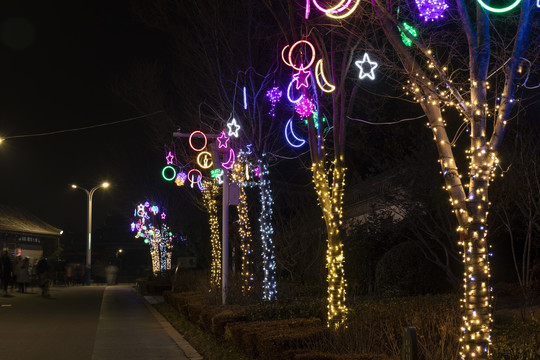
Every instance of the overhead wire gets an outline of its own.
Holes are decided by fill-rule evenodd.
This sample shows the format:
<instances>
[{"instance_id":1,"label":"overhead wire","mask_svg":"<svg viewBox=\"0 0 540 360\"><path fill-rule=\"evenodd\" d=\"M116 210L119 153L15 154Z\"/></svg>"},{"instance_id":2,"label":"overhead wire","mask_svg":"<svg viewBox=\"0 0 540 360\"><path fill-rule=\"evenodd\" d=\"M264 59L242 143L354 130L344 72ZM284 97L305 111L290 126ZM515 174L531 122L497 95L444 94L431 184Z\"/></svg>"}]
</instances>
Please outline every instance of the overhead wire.
<instances>
[{"instance_id":1,"label":"overhead wire","mask_svg":"<svg viewBox=\"0 0 540 360\"><path fill-rule=\"evenodd\" d=\"M143 118L152 116L164 112L164 110L160 110L155 112L139 116L111 122L93 125L83 127L68 129L59 130L55 131L41 133L17 135L0 138L0 142L10 139L46 136L69 132L73 132L85 130L101 127L113 125L121 123L126 122L137 120Z\"/></svg>"}]
</instances>

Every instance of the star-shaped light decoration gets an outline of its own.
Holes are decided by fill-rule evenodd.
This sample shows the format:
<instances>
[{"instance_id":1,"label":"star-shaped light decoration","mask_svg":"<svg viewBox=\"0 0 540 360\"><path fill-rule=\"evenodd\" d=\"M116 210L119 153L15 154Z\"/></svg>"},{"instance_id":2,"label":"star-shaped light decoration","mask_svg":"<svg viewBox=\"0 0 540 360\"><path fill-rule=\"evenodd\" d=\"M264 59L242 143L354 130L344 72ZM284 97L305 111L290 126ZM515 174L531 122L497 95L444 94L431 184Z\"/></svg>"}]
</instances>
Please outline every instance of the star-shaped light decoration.
<instances>
[{"instance_id":1,"label":"star-shaped light decoration","mask_svg":"<svg viewBox=\"0 0 540 360\"><path fill-rule=\"evenodd\" d=\"M309 88L309 79L311 75L311 72L302 68L298 71L298 72L293 75L293 79L296 79L296 88L297 90L302 88L303 87Z\"/></svg>"},{"instance_id":2,"label":"star-shaped light decoration","mask_svg":"<svg viewBox=\"0 0 540 360\"><path fill-rule=\"evenodd\" d=\"M237 123L235 118L234 118L227 124L228 130L229 128L228 135L230 136L239 137L238 132L240 129L241 128L239 124Z\"/></svg>"},{"instance_id":3,"label":"star-shaped light decoration","mask_svg":"<svg viewBox=\"0 0 540 360\"><path fill-rule=\"evenodd\" d=\"M172 151L169 151L167 157L166 155L166 159L167 165L169 165L173 164L174 156L171 152Z\"/></svg>"},{"instance_id":4,"label":"star-shaped light decoration","mask_svg":"<svg viewBox=\"0 0 540 360\"><path fill-rule=\"evenodd\" d=\"M361 61L359 60L355 62L355 65L360 69L359 78L362 79L366 78L366 77L372 80L376 79L375 78L375 75L374 70L378 67L378 63L370 60L368 53L365 53L362 60ZM369 67L369 71L366 72L364 68Z\"/></svg>"},{"instance_id":5,"label":"star-shaped light decoration","mask_svg":"<svg viewBox=\"0 0 540 360\"><path fill-rule=\"evenodd\" d=\"M161 219L164 220L165 220L166 216L166 213L164 212L162 213L161 214Z\"/></svg>"},{"instance_id":6,"label":"star-shaped light decoration","mask_svg":"<svg viewBox=\"0 0 540 360\"><path fill-rule=\"evenodd\" d=\"M228 148L228 143L230 139L225 133L225 131L222 131L219 137L217 137L218 144L218 148Z\"/></svg>"}]
</instances>

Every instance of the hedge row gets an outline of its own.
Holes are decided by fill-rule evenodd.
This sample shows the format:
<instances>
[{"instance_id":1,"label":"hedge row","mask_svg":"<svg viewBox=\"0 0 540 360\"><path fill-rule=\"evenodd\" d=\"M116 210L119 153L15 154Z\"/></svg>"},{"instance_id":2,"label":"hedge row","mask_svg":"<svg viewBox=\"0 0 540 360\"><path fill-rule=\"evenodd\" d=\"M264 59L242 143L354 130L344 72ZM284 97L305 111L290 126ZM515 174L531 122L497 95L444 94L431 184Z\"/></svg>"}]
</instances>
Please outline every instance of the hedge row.
<instances>
[{"instance_id":1,"label":"hedge row","mask_svg":"<svg viewBox=\"0 0 540 360\"><path fill-rule=\"evenodd\" d=\"M166 291L163 294L166 301L191 321L197 324L202 328L233 343L249 356L264 360L278 359L283 360L394 360L398 357L390 357L383 355L361 354L335 354L322 352L310 349L317 343L328 341L329 331L318 318L295 318L278 320L258 321L251 321L252 315L248 317L246 307L238 305L214 305L212 298L205 294L195 292L177 293Z\"/></svg>"}]
</instances>

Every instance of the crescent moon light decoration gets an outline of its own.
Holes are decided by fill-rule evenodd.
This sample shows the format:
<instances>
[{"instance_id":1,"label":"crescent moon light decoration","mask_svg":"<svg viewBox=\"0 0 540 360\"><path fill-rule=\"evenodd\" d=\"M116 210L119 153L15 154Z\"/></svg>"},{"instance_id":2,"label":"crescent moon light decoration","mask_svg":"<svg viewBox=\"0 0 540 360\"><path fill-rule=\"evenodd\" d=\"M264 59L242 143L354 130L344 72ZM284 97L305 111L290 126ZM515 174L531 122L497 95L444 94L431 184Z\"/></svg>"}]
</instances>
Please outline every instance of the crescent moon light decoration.
<instances>
[{"instance_id":1,"label":"crescent moon light decoration","mask_svg":"<svg viewBox=\"0 0 540 360\"><path fill-rule=\"evenodd\" d=\"M291 88L294 82L299 80L296 78L298 77L293 77L291 81L288 86L287 91L287 97L290 102L295 104L302 100L303 96L304 95L300 95L298 98L294 99L292 98L291 93Z\"/></svg>"},{"instance_id":2,"label":"crescent moon light decoration","mask_svg":"<svg viewBox=\"0 0 540 360\"><path fill-rule=\"evenodd\" d=\"M318 60L315 66L315 76L314 76L318 86L323 92L330 93L334 91L335 90L335 86L329 83L326 78L323 71L323 59L319 59L321 60ZM325 83L323 84L321 83L321 79Z\"/></svg>"},{"instance_id":3,"label":"crescent moon light decoration","mask_svg":"<svg viewBox=\"0 0 540 360\"><path fill-rule=\"evenodd\" d=\"M518 6L521 1L522 0L517 0L513 3L505 7L501 8L495 8L488 5L481 0L477 0L480 5L485 9L491 12L501 13L509 11L513 9L517 6Z\"/></svg>"},{"instance_id":4,"label":"crescent moon light decoration","mask_svg":"<svg viewBox=\"0 0 540 360\"><path fill-rule=\"evenodd\" d=\"M285 127L285 132L284 130L285 137L290 146L297 148L298 148L302 146L307 142L305 140L299 137L293 132L292 123L292 118L290 118L287 123Z\"/></svg>"},{"instance_id":5,"label":"crescent moon light decoration","mask_svg":"<svg viewBox=\"0 0 540 360\"><path fill-rule=\"evenodd\" d=\"M229 149L229 157L227 161L227 162L222 163L222 167L228 170L231 169L234 164L235 160L235 154L233 149Z\"/></svg>"},{"instance_id":6,"label":"crescent moon light decoration","mask_svg":"<svg viewBox=\"0 0 540 360\"><path fill-rule=\"evenodd\" d=\"M322 12L323 12L329 17L337 19L341 19L349 16L355 11L359 4L361 0L342 0L335 6L329 9L325 9L325 8L318 4L318 0L313 0L314 5ZM350 6L353 1L355 1L351 8Z\"/></svg>"}]
</instances>

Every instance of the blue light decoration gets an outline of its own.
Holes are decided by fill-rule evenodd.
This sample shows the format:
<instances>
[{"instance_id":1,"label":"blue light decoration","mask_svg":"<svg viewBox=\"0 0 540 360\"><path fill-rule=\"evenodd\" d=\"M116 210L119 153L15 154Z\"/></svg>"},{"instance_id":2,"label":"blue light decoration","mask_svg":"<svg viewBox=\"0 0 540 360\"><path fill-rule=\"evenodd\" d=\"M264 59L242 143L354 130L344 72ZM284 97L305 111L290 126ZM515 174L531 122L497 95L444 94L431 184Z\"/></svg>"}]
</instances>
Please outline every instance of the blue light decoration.
<instances>
[{"instance_id":1,"label":"blue light decoration","mask_svg":"<svg viewBox=\"0 0 540 360\"><path fill-rule=\"evenodd\" d=\"M419 16L424 18L424 21L433 21L444 17L443 14L449 6L444 0L415 0L417 7L419 11Z\"/></svg>"},{"instance_id":2,"label":"blue light decoration","mask_svg":"<svg viewBox=\"0 0 540 360\"><path fill-rule=\"evenodd\" d=\"M296 148L302 147L306 142L305 140L299 137L294 133L292 123L293 118L291 118L287 121L284 132L285 138L288 144L293 147Z\"/></svg>"},{"instance_id":3,"label":"blue light decoration","mask_svg":"<svg viewBox=\"0 0 540 360\"><path fill-rule=\"evenodd\" d=\"M247 110L247 105L248 107L247 101L247 97L246 88L244 85L243 90L243 95L244 109Z\"/></svg>"},{"instance_id":4,"label":"blue light decoration","mask_svg":"<svg viewBox=\"0 0 540 360\"><path fill-rule=\"evenodd\" d=\"M298 81L298 79L297 77L293 77L289 84L287 88L287 97L289 101L290 102L295 104L302 100L303 99L303 95L301 95L295 99L292 97L291 90L293 83Z\"/></svg>"},{"instance_id":5,"label":"blue light decoration","mask_svg":"<svg viewBox=\"0 0 540 360\"><path fill-rule=\"evenodd\" d=\"M153 274L156 276L160 275L165 276L167 271L171 269L171 259L173 244L173 236L165 222L166 216L166 211L162 208L160 213L160 207L154 202L147 201L136 206L134 213L135 220L130 225L131 231L135 233L135 239L141 238L144 239L144 243L150 245L150 252L152 260L152 264Z\"/></svg>"}]
</instances>

